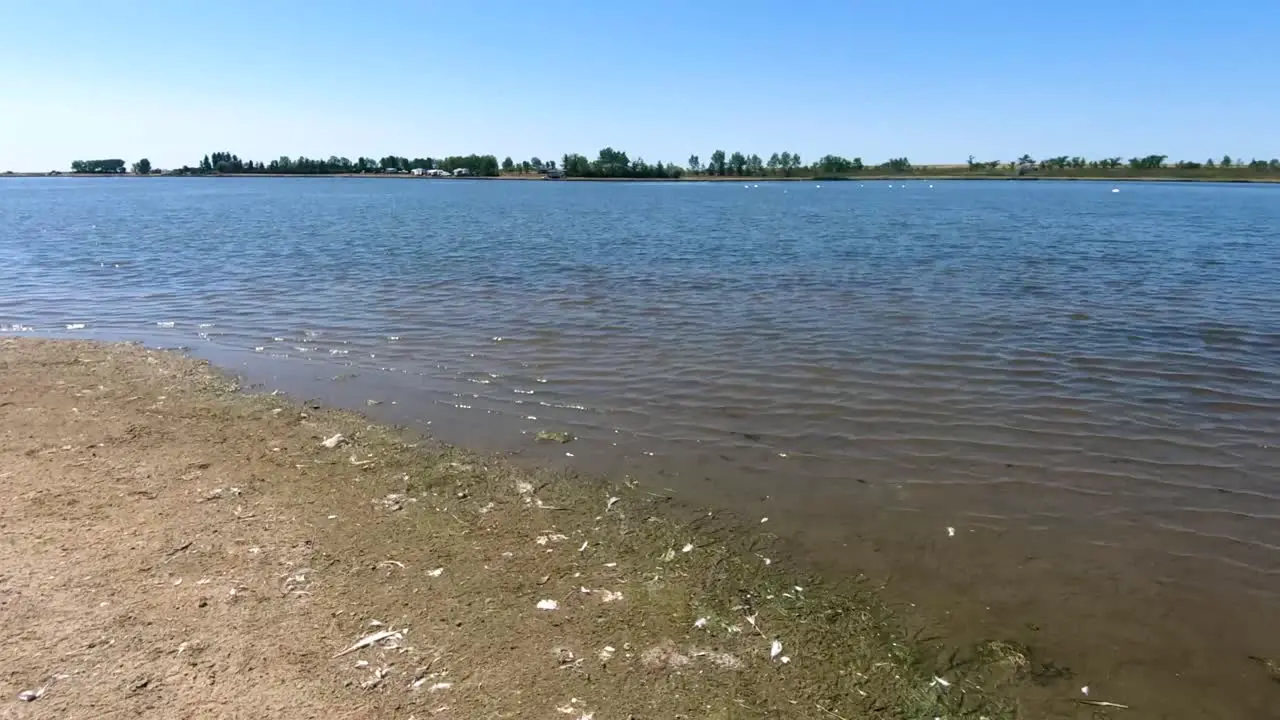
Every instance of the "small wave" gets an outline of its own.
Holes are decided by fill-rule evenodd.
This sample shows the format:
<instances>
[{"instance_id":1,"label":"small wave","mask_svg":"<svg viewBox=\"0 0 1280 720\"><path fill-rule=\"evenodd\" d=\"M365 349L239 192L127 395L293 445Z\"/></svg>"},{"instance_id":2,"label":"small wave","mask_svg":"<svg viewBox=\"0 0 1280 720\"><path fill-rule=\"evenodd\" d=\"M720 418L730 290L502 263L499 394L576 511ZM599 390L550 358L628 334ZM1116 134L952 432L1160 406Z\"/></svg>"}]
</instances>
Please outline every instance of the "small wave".
<instances>
[{"instance_id":1,"label":"small wave","mask_svg":"<svg viewBox=\"0 0 1280 720\"><path fill-rule=\"evenodd\" d=\"M155 326L162 328L171 328L175 327L175 321L157 321Z\"/></svg>"},{"instance_id":2,"label":"small wave","mask_svg":"<svg viewBox=\"0 0 1280 720\"><path fill-rule=\"evenodd\" d=\"M86 328L86 323L70 323L65 326L65 330L81 330Z\"/></svg>"},{"instance_id":3,"label":"small wave","mask_svg":"<svg viewBox=\"0 0 1280 720\"><path fill-rule=\"evenodd\" d=\"M541 406L562 409L566 409L580 411L588 411L587 407L583 405L570 403L553 403L544 401L539 403Z\"/></svg>"}]
</instances>

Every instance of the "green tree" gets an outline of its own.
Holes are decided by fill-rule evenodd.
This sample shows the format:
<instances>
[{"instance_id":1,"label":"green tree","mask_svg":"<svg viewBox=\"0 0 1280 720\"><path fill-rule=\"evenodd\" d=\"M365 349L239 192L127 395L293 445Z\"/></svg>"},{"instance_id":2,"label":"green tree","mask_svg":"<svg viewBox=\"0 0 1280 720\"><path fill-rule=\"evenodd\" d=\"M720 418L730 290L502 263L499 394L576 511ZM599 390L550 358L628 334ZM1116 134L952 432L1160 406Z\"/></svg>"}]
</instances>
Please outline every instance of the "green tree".
<instances>
[{"instance_id":1,"label":"green tree","mask_svg":"<svg viewBox=\"0 0 1280 720\"><path fill-rule=\"evenodd\" d=\"M135 175L148 175L151 171L151 164L148 158L143 158L133 164L132 171Z\"/></svg>"},{"instance_id":2,"label":"green tree","mask_svg":"<svg viewBox=\"0 0 1280 720\"><path fill-rule=\"evenodd\" d=\"M591 163L585 156L575 153L565 154L562 159L562 168L566 176L575 177L591 177L593 174L593 168Z\"/></svg>"},{"instance_id":3,"label":"green tree","mask_svg":"<svg viewBox=\"0 0 1280 720\"><path fill-rule=\"evenodd\" d=\"M781 163L780 155L775 151L770 157L766 163L766 168L770 174L777 174Z\"/></svg>"},{"instance_id":4,"label":"green tree","mask_svg":"<svg viewBox=\"0 0 1280 720\"><path fill-rule=\"evenodd\" d=\"M530 159L529 163L531 168L536 171L542 171L544 166L542 162L539 157L535 156Z\"/></svg>"},{"instance_id":5,"label":"green tree","mask_svg":"<svg viewBox=\"0 0 1280 720\"><path fill-rule=\"evenodd\" d=\"M1233 161L1230 155L1224 155L1220 162L1221 167L1225 168L1229 168L1233 166Z\"/></svg>"},{"instance_id":6,"label":"green tree","mask_svg":"<svg viewBox=\"0 0 1280 720\"><path fill-rule=\"evenodd\" d=\"M779 166L785 176L790 176L792 168L795 167L793 157L789 151L785 151L780 155Z\"/></svg>"},{"instance_id":7,"label":"green tree","mask_svg":"<svg viewBox=\"0 0 1280 720\"><path fill-rule=\"evenodd\" d=\"M691 174L697 174L700 172L701 166L699 155L694 154L689 157L688 162L688 169Z\"/></svg>"},{"instance_id":8,"label":"green tree","mask_svg":"<svg viewBox=\"0 0 1280 720\"><path fill-rule=\"evenodd\" d=\"M80 160L74 161L71 165L72 173L101 174L115 174L124 173L126 168L126 164L124 160L118 159L105 159L101 160Z\"/></svg>"},{"instance_id":9,"label":"green tree","mask_svg":"<svg viewBox=\"0 0 1280 720\"><path fill-rule=\"evenodd\" d=\"M601 177L608 177L612 178L625 177L630 174L630 161L625 152L615 150L611 147L606 147L599 151L597 160L595 162L597 174Z\"/></svg>"},{"instance_id":10,"label":"green tree","mask_svg":"<svg viewBox=\"0 0 1280 720\"><path fill-rule=\"evenodd\" d=\"M1161 168L1168 156L1163 155L1150 155L1140 158L1131 158L1128 162L1130 169L1136 169L1149 170Z\"/></svg>"},{"instance_id":11,"label":"green tree","mask_svg":"<svg viewBox=\"0 0 1280 720\"><path fill-rule=\"evenodd\" d=\"M730 157L728 163L731 174L735 176L744 176L747 163L746 157L741 152L734 152Z\"/></svg>"},{"instance_id":12,"label":"green tree","mask_svg":"<svg viewBox=\"0 0 1280 720\"><path fill-rule=\"evenodd\" d=\"M721 176L725 176L726 164L726 156L724 150L715 150L712 154L708 169L711 174Z\"/></svg>"},{"instance_id":13,"label":"green tree","mask_svg":"<svg viewBox=\"0 0 1280 720\"><path fill-rule=\"evenodd\" d=\"M507 156L502 162L501 167L503 171L508 172L512 172L515 166L513 161L511 157Z\"/></svg>"}]
</instances>

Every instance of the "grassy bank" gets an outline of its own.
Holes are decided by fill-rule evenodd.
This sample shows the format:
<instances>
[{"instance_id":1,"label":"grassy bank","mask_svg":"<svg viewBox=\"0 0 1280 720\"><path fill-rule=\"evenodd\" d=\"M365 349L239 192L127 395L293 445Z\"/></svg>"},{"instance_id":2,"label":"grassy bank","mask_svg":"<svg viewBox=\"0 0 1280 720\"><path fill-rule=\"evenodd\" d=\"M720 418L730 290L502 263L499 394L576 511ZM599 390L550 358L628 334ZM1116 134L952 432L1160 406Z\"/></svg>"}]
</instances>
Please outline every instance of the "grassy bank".
<instances>
[{"instance_id":1,"label":"grassy bank","mask_svg":"<svg viewBox=\"0 0 1280 720\"><path fill-rule=\"evenodd\" d=\"M222 716L451 717L944 718L1016 717L1015 686L1054 673L1018 646L995 642L956 652L919 638L862 580L813 578L783 552L760 520L683 507L665 491L524 468L373 424L358 414L301 405L273 395L247 395L204 363L135 346L5 338L1 341L0 472L10 496L1 514L10 540L0 552L5 588L4 623L23 630L0 649L0 666L12 691L40 691L29 706L54 716Z\"/></svg>"}]
</instances>

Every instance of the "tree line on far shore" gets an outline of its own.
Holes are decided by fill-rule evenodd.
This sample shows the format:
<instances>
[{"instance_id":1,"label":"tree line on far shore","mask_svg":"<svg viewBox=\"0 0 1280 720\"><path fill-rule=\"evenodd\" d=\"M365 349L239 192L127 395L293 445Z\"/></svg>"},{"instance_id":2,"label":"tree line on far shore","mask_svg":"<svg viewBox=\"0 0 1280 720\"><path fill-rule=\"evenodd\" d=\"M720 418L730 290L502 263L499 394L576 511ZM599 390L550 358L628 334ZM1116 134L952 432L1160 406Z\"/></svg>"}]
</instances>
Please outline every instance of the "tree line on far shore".
<instances>
[{"instance_id":1,"label":"tree line on far shore","mask_svg":"<svg viewBox=\"0 0 1280 720\"><path fill-rule=\"evenodd\" d=\"M325 159L283 156L268 162L249 160L228 152L214 152L203 157L195 167L185 166L165 173L182 175L246 174L323 175L333 174L408 173L417 170L438 170L448 173L461 169L474 176L491 177L506 174L532 174L588 178L677 179L683 177L833 178L888 175L1002 176L1051 176L1076 177L1142 175L1239 178L1253 174L1280 175L1280 159L1240 161L1228 155L1200 162L1182 160L1169 164L1167 155L1089 159L1079 156L1060 156L1036 160L1027 154L1011 161L980 161L971 155L965 165L915 166L904 156L873 165L865 164L861 158L827 154L810 164L804 164L799 153L785 151L763 158L759 155L715 150L704 164L699 155L691 155L684 165L631 159L626 152L606 146L592 159L577 153L564 154L559 162L536 157L518 162L507 156L500 163L494 154L411 159L399 156L349 158L334 156ZM127 171L124 159L78 160L72 163L71 172L91 174L122 174ZM145 157L131 166L133 174L159 173Z\"/></svg>"}]
</instances>

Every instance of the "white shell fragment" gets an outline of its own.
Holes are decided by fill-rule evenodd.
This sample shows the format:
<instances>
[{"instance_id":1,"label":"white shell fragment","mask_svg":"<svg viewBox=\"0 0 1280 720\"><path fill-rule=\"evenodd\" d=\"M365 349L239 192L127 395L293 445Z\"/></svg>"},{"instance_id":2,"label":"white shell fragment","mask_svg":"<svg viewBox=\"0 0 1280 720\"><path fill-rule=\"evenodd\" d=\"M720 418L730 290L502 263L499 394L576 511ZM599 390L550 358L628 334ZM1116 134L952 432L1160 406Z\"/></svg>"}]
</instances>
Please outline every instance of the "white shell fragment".
<instances>
[{"instance_id":1,"label":"white shell fragment","mask_svg":"<svg viewBox=\"0 0 1280 720\"><path fill-rule=\"evenodd\" d=\"M403 637L402 633L398 631L388 630L382 630L370 634L363 637L349 647L337 653L332 657L337 658L355 651L372 645L385 639L392 638L398 639Z\"/></svg>"},{"instance_id":2,"label":"white shell fragment","mask_svg":"<svg viewBox=\"0 0 1280 720\"><path fill-rule=\"evenodd\" d=\"M558 609L559 606L557 601L550 599L545 599L537 602L536 607L541 610L553 611Z\"/></svg>"},{"instance_id":3,"label":"white shell fragment","mask_svg":"<svg viewBox=\"0 0 1280 720\"><path fill-rule=\"evenodd\" d=\"M322 446L328 449L333 449L344 443L346 439L344 435L339 433L328 438L321 442Z\"/></svg>"},{"instance_id":4,"label":"white shell fragment","mask_svg":"<svg viewBox=\"0 0 1280 720\"><path fill-rule=\"evenodd\" d=\"M17 699L18 699L24 702L32 702L40 698L44 693L46 689L44 686L35 690L24 690L17 695Z\"/></svg>"}]
</instances>

